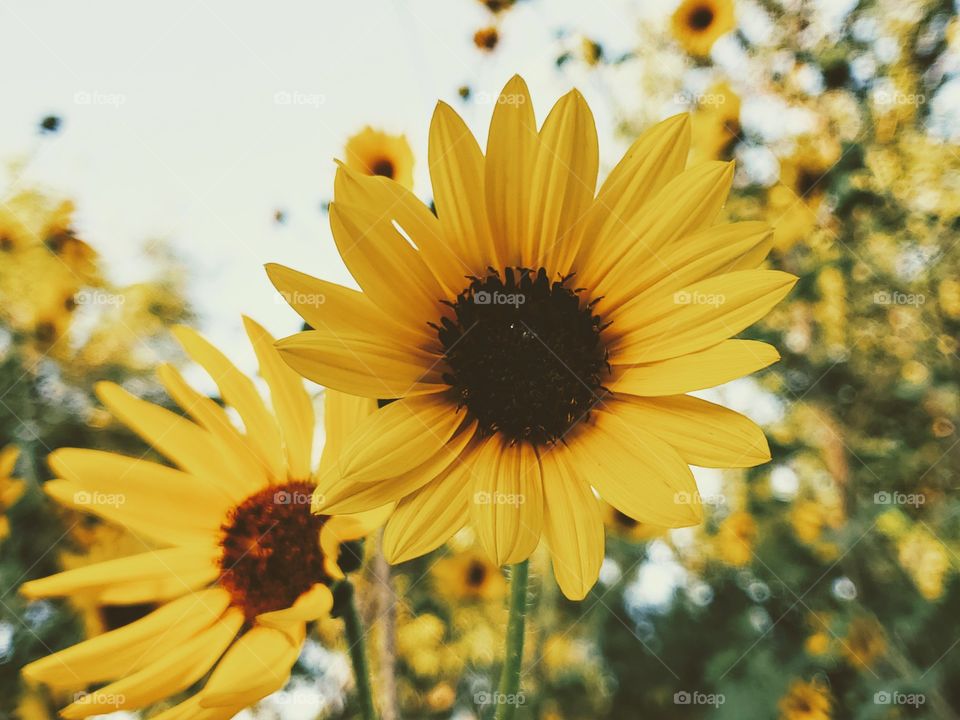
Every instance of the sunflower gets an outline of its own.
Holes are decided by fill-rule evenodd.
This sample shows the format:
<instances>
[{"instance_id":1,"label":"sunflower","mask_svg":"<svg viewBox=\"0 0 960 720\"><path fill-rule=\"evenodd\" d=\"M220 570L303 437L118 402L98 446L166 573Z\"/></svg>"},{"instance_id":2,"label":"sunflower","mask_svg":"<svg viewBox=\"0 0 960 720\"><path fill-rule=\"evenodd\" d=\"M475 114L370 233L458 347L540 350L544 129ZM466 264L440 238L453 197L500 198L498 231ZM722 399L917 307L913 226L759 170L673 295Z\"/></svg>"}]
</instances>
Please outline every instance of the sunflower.
<instances>
[{"instance_id":1,"label":"sunflower","mask_svg":"<svg viewBox=\"0 0 960 720\"><path fill-rule=\"evenodd\" d=\"M506 581L499 567L491 563L486 554L471 550L437 560L431 571L434 581L441 594L458 599L502 600L506 593Z\"/></svg>"},{"instance_id":2,"label":"sunflower","mask_svg":"<svg viewBox=\"0 0 960 720\"><path fill-rule=\"evenodd\" d=\"M390 401L364 421L345 445L336 477L323 480L322 512L355 512L400 500L383 533L385 555L394 563L435 550L469 521L490 558L499 565L523 562L545 535L559 584L568 597L581 599L596 580L603 557L603 518L594 492L636 521L667 527L694 525L703 517L690 464L719 467L752 466L770 460L761 429L738 413L683 393L709 387L766 367L780 357L767 343L728 339L764 315L797 280L786 273L756 269L769 250L770 231L762 222L713 225L730 188L734 166L718 161L683 170L690 143L686 116L671 117L640 136L594 197L598 166L598 141L590 109L575 89L559 101L538 131L525 81L515 76L505 87L492 115L486 157L460 117L445 103L438 104L430 130L429 161L438 216L398 183L339 168L330 215L334 239L361 293L277 265L268 266L268 275L312 329L277 344L287 363L311 380L344 393ZM298 302L321 294L325 303Z\"/></svg>"},{"instance_id":3,"label":"sunflower","mask_svg":"<svg viewBox=\"0 0 960 720\"><path fill-rule=\"evenodd\" d=\"M357 173L370 176L381 176L394 180L408 189L413 188L413 174L414 156L405 135L392 135L368 126L349 138L345 147L346 165L349 169Z\"/></svg>"},{"instance_id":4,"label":"sunflower","mask_svg":"<svg viewBox=\"0 0 960 720\"><path fill-rule=\"evenodd\" d=\"M175 334L188 354L214 378L225 402L240 415L246 432L241 433L218 404L190 387L172 366L160 367L160 381L192 420L135 397L113 383L99 383L96 393L109 410L178 468L107 452L71 448L54 451L48 459L58 478L45 484L45 490L58 501L120 524L140 538L147 552L72 569L24 584L20 591L30 599L81 595L108 606L160 605L142 618L27 665L23 676L62 689L82 689L91 684L108 683L90 693L77 693L75 701L61 712L65 718L80 718L116 710L141 708L186 690L213 669L201 691L156 718L226 718L283 686L299 654L307 622L327 615L333 603L330 586L343 576L337 561L341 542L362 537L383 518L380 511L350 517L313 515L308 509L314 486L311 464L314 411L301 379L281 362L268 332L248 318L244 322L272 397L272 413L249 380L214 347L190 329L178 328ZM332 462L326 448L320 466Z\"/></svg>"},{"instance_id":5,"label":"sunflower","mask_svg":"<svg viewBox=\"0 0 960 720\"><path fill-rule=\"evenodd\" d=\"M672 16L672 31L675 38L687 53L696 57L707 57L713 45L718 38L735 28L734 8L732 0L684 0Z\"/></svg>"},{"instance_id":6,"label":"sunflower","mask_svg":"<svg viewBox=\"0 0 960 720\"><path fill-rule=\"evenodd\" d=\"M800 680L795 680L790 686L787 693L779 700L780 720L831 720L831 700L829 692L822 684L815 681L807 682Z\"/></svg>"},{"instance_id":7,"label":"sunflower","mask_svg":"<svg viewBox=\"0 0 960 720\"><path fill-rule=\"evenodd\" d=\"M22 496L25 486L25 481L12 476L19 454L19 449L13 445L9 445L0 450L0 542L9 537L10 529L9 520L6 515L7 510Z\"/></svg>"}]
</instances>

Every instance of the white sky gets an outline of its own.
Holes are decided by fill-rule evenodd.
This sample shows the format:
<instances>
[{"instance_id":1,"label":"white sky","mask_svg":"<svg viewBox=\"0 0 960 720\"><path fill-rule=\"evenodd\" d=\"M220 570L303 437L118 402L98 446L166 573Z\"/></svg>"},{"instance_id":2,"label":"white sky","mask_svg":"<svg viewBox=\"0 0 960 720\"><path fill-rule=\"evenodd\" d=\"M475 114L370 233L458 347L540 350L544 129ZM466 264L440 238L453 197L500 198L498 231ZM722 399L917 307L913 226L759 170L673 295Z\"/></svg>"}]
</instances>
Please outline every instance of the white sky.
<instances>
[{"instance_id":1,"label":"white sky","mask_svg":"<svg viewBox=\"0 0 960 720\"><path fill-rule=\"evenodd\" d=\"M483 142L491 107L482 103L463 104L455 93L461 84L470 84L476 96L495 95L513 72L521 72L530 84L540 121L556 98L575 84L586 95L598 119L603 159L614 162L623 144L613 134L611 91L602 78L573 63L560 70L552 63L559 50L555 30L565 26L600 38L616 53L627 49L634 34L637 3L621 0L525 0L503 19L501 47L490 57L473 48L472 32L488 23L489 14L476 0L369 0L361 3L283 2L268 5L212 0L174 0L158 4L102 0L87 2L11 0L0 3L0 61L4 70L0 131L0 162L32 156L23 176L0 175L0 191L37 184L78 202L77 227L104 257L108 276L120 286L151 276L140 251L146 239L167 238L193 269L189 287L204 332L250 369L253 361L242 336L240 313L250 314L279 336L297 330L297 316L276 300L261 265L273 260L334 281L351 282L336 252L320 204L331 195L334 163L347 137L366 123L408 135L418 159L416 192L427 199L430 193L425 167L427 128L436 99L445 99L461 110ZM61 134L40 139L36 123L49 112L64 117ZM273 98L283 91L317 99L317 104L280 105ZM288 212L287 225L272 222L276 207Z\"/></svg>"}]
</instances>

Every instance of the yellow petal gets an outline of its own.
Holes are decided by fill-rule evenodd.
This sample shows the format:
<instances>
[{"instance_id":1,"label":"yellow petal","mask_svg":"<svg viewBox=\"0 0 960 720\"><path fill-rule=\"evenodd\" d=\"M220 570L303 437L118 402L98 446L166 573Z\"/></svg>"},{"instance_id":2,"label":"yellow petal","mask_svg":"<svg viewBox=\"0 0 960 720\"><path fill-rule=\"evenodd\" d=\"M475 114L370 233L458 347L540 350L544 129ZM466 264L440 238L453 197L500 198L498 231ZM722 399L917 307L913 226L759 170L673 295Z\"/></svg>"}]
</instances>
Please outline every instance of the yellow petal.
<instances>
[{"instance_id":1,"label":"yellow petal","mask_svg":"<svg viewBox=\"0 0 960 720\"><path fill-rule=\"evenodd\" d=\"M582 242L574 268L584 282L591 280L583 271L590 266L597 266L596 279L609 267L603 258L611 252L611 247L597 239L610 237L616 229L633 223L644 204L650 200L669 182L683 171L689 151L690 137L689 115L681 114L665 120L650 128L639 136L605 180L591 208L582 233Z\"/></svg>"},{"instance_id":2,"label":"yellow petal","mask_svg":"<svg viewBox=\"0 0 960 720\"><path fill-rule=\"evenodd\" d=\"M265 329L250 318L244 317L245 328L257 355L261 374L268 384L275 413L280 425L290 479L301 480L310 478L312 470L312 448L315 418L312 402L304 387L302 379L283 362L274 346L274 339Z\"/></svg>"},{"instance_id":3,"label":"yellow petal","mask_svg":"<svg viewBox=\"0 0 960 720\"><path fill-rule=\"evenodd\" d=\"M243 613L232 608L214 625L171 651L155 662L119 680L87 694L61 711L61 715L69 720L120 710L141 708L184 690L201 678L227 648L243 624Z\"/></svg>"},{"instance_id":4,"label":"yellow petal","mask_svg":"<svg viewBox=\"0 0 960 720\"><path fill-rule=\"evenodd\" d=\"M315 497L314 511L337 515L366 511L396 501L418 489L441 474L463 454L476 432L476 421L461 429L441 450L423 463L394 477L376 482L357 482L343 479L337 467L331 467L329 473L321 475Z\"/></svg>"},{"instance_id":5,"label":"yellow petal","mask_svg":"<svg viewBox=\"0 0 960 720\"><path fill-rule=\"evenodd\" d=\"M207 431L182 417L161 407L135 397L113 383L102 382L94 386L97 396L113 415L135 432L153 448L186 471L217 487L232 498L238 499L242 497L232 478L224 477L219 449Z\"/></svg>"},{"instance_id":6,"label":"yellow petal","mask_svg":"<svg viewBox=\"0 0 960 720\"><path fill-rule=\"evenodd\" d=\"M227 706L211 708L201 708L199 695L194 695L182 702L158 714L150 716L149 720L229 720L245 708L247 704L239 704L235 706Z\"/></svg>"},{"instance_id":7,"label":"yellow petal","mask_svg":"<svg viewBox=\"0 0 960 720\"><path fill-rule=\"evenodd\" d=\"M218 482L232 485L232 496L237 498L249 496L269 483L269 471L247 441L233 425L220 405L190 387L177 370L171 366L165 364L158 367L158 376L168 393L198 424L209 432L213 442L217 445L220 468Z\"/></svg>"},{"instance_id":8,"label":"yellow petal","mask_svg":"<svg viewBox=\"0 0 960 720\"><path fill-rule=\"evenodd\" d=\"M355 331L351 336L335 335L326 331L315 330L296 334L278 341L277 348L286 363L301 375L319 384L353 395L377 399L442 392L449 387L442 381L439 356L431 356L417 349L393 344L373 333Z\"/></svg>"},{"instance_id":9,"label":"yellow petal","mask_svg":"<svg viewBox=\"0 0 960 720\"><path fill-rule=\"evenodd\" d=\"M473 273L471 265L463 258L458 247L447 242L440 221L413 193L403 186L384 177L361 175L341 165L337 173L335 184L335 197L338 204L364 208L395 222L413 242L419 251L423 261L447 292L447 299L451 299L462 290L466 282L464 277Z\"/></svg>"},{"instance_id":10,"label":"yellow petal","mask_svg":"<svg viewBox=\"0 0 960 720\"><path fill-rule=\"evenodd\" d=\"M444 543L466 524L469 512L469 504L472 493L472 473L478 445L473 442L464 452L460 459L452 464L438 477L402 499L387 522L382 541L384 555L390 563L401 563L432 551Z\"/></svg>"},{"instance_id":11,"label":"yellow petal","mask_svg":"<svg viewBox=\"0 0 960 720\"><path fill-rule=\"evenodd\" d=\"M300 595L291 607L261 614L257 616L257 623L264 626L279 629L284 629L292 623L310 622L327 615L332 607L333 603L333 597L329 588L325 585L318 583Z\"/></svg>"},{"instance_id":12,"label":"yellow petal","mask_svg":"<svg viewBox=\"0 0 960 720\"><path fill-rule=\"evenodd\" d=\"M407 328L429 338L432 334L427 322L437 322L443 306L439 304L447 295L416 249L397 230L387 215L373 213L369 210L337 202L330 205L330 222L336 244L342 259L367 297L385 313L390 314Z\"/></svg>"},{"instance_id":13,"label":"yellow petal","mask_svg":"<svg viewBox=\"0 0 960 720\"><path fill-rule=\"evenodd\" d=\"M445 398L434 395L401 398L379 410L365 420L349 438L341 457L341 469L344 481L355 482L369 482L380 481L409 471L440 453L464 420L464 414Z\"/></svg>"},{"instance_id":14,"label":"yellow petal","mask_svg":"<svg viewBox=\"0 0 960 720\"><path fill-rule=\"evenodd\" d=\"M572 600L582 600L596 582L604 556L604 528L599 504L587 480L579 474L566 446L558 443L541 452L544 500L544 535L550 549L555 577L565 596Z\"/></svg>"},{"instance_id":15,"label":"yellow petal","mask_svg":"<svg viewBox=\"0 0 960 720\"><path fill-rule=\"evenodd\" d=\"M747 270L714 277L650 301L644 308L639 306L619 319L621 337L609 344L610 361L613 365L648 363L697 352L717 344L737 334L767 314L791 289L798 279L794 276L780 271Z\"/></svg>"},{"instance_id":16,"label":"yellow petal","mask_svg":"<svg viewBox=\"0 0 960 720\"><path fill-rule=\"evenodd\" d=\"M296 634L298 640L294 640L285 632L269 627L255 626L241 636L232 646L215 669L202 692L200 702L202 707L249 704L281 688L289 680L290 671L300 653L305 629L301 623Z\"/></svg>"},{"instance_id":17,"label":"yellow petal","mask_svg":"<svg viewBox=\"0 0 960 720\"><path fill-rule=\"evenodd\" d=\"M627 398L623 403L617 403L618 410L628 422L646 427L674 448L687 463L707 467L750 467L770 461L770 454L768 444L761 428L749 418L716 404L694 397L679 395L659 398Z\"/></svg>"},{"instance_id":18,"label":"yellow petal","mask_svg":"<svg viewBox=\"0 0 960 720\"><path fill-rule=\"evenodd\" d=\"M577 253L579 238L593 200L599 164L599 145L593 116L583 96L574 89L558 101L544 122L534 167L529 232L534 247L538 249L535 266L546 267L551 278L558 274L566 275Z\"/></svg>"},{"instance_id":19,"label":"yellow petal","mask_svg":"<svg viewBox=\"0 0 960 720\"><path fill-rule=\"evenodd\" d=\"M781 357L773 346L762 342L746 340L727 340L705 350L657 362L627 368L608 386L612 391L642 396L659 396L676 395L716 386L757 371L778 361Z\"/></svg>"},{"instance_id":20,"label":"yellow petal","mask_svg":"<svg viewBox=\"0 0 960 720\"><path fill-rule=\"evenodd\" d=\"M535 450L526 443L508 444L498 434L488 439L483 446L476 463L471 502L471 522L483 547L496 565L514 564L528 558L538 545L543 527L543 487L539 462Z\"/></svg>"},{"instance_id":21,"label":"yellow petal","mask_svg":"<svg viewBox=\"0 0 960 720\"><path fill-rule=\"evenodd\" d=\"M227 357L195 331L185 326L177 326L172 332L189 356L204 368L217 385L224 401L238 411L243 422L248 440L269 471L275 481L286 480L286 469L282 451L280 432L276 419L268 410L251 379L242 373Z\"/></svg>"},{"instance_id":22,"label":"yellow petal","mask_svg":"<svg viewBox=\"0 0 960 720\"><path fill-rule=\"evenodd\" d=\"M699 523L702 517L702 508L689 499L696 497L697 489L693 476L687 464L671 446L645 429L646 425L636 423L623 415L617 405L610 401L608 410L596 411L592 424L583 426L573 437L568 436L571 453L581 477L588 478L604 500L626 515L638 521L665 527L682 527Z\"/></svg>"},{"instance_id":23,"label":"yellow petal","mask_svg":"<svg viewBox=\"0 0 960 720\"><path fill-rule=\"evenodd\" d=\"M115 583L126 583L137 582L148 588L155 582L172 579L178 581L182 594L188 592L204 582L210 582L218 576L219 570L212 545L208 555L201 552L195 547L162 549L84 566L25 583L21 586L20 591L25 597L32 599L70 595L77 592L103 589Z\"/></svg>"},{"instance_id":24,"label":"yellow petal","mask_svg":"<svg viewBox=\"0 0 960 720\"><path fill-rule=\"evenodd\" d=\"M536 267L537 251L528 232L533 172L539 144L539 137L532 103L526 83L516 74L504 88L494 109L488 134L484 186L489 223L499 267L513 266Z\"/></svg>"},{"instance_id":25,"label":"yellow petal","mask_svg":"<svg viewBox=\"0 0 960 720\"><path fill-rule=\"evenodd\" d=\"M23 676L33 682L43 682L58 689L79 688L90 684L114 679L142 667L144 655L148 652L167 652L213 624L229 606L230 594L219 587L186 595L163 606L143 617L119 628L94 637L28 664L22 670Z\"/></svg>"},{"instance_id":26,"label":"yellow petal","mask_svg":"<svg viewBox=\"0 0 960 720\"><path fill-rule=\"evenodd\" d=\"M265 268L270 280L280 295L303 319L310 328L325 331L333 337L352 337L359 331L372 334L382 338L389 344L404 346L417 346L431 341L437 343L436 335L429 337L424 328L410 330L395 322L361 292L316 278L278 264L267 264Z\"/></svg>"},{"instance_id":27,"label":"yellow petal","mask_svg":"<svg viewBox=\"0 0 960 720\"><path fill-rule=\"evenodd\" d=\"M577 283L591 289L593 297L604 297L597 305L605 313L633 295L645 277L635 269L649 263L657 263L671 244L713 223L727 197L733 179L734 163L708 162L685 171L669 183L628 222L612 229L609 235L601 236L597 242L610 249L597 266L583 267Z\"/></svg>"},{"instance_id":28,"label":"yellow petal","mask_svg":"<svg viewBox=\"0 0 960 720\"><path fill-rule=\"evenodd\" d=\"M19 454L19 448L15 445L8 445L0 450L0 478L5 478L10 477L14 470Z\"/></svg>"},{"instance_id":29,"label":"yellow petal","mask_svg":"<svg viewBox=\"0 0 960 720\"><path fill-rule=\"evenodd\" d=\"M604 320L611 320L615 333L618 317L650 302L650 298L659 297L681 289L686 286L720 274L733 272L742 269L754 269L766 256L772 244L772 228L764 222L740 222L713 226L685 238L635 266L631 282L611 290L611 296L605 304Z\"/></svg>"},{"instance_id":30,"label":"yellow petal","mask_svg":"<svg viewBox=\"0 0 960 720\"><path fill-rule=\"evenodd\" d=\"M439 102L431 122L429 137L428 160L436 208L446 243L454 255L468 266L469 270L465 275L482 276L489 265L497 261L486 212L484 182L484 158L475 138L458 114L447 104Z\"/></svg>"}]
</instances>

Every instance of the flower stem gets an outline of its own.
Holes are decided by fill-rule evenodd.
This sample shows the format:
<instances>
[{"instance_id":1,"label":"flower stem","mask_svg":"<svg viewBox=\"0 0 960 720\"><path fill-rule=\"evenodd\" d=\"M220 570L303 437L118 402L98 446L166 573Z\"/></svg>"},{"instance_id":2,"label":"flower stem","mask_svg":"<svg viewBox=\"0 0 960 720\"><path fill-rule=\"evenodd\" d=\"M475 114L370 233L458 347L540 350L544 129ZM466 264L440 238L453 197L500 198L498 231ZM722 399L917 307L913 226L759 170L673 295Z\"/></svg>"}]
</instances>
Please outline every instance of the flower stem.
<instances>
[{"instance_id":1,"label":"flower stem","mask_svg":"<svg viewBox=\"0 0 960 720\"><path fill-rule=\"evenodd\" d=\"M526 612L527 614L527 589L529 569L529 560L511 566L510 593L510 611L506 635L506 647L504 663L497 694L495 698L495 711L494 720L512 720L518 703L517 698L520 686L520 673L522 662Z\"/></svg>"},{"instance_id":2,"label":"flower stem","mask_svg":"<svg viewBox=\"0 0 960 720\"><path fill-rule=\"evenodd\" d=\"M363 626L357 606L352 584L347 580L343 580L341 584L347 592L348 598L343 611L347 641L349 645L355 680L363 720L378 720L373 700L369 664L367 656Z\"/></svg>"}]
</instances>

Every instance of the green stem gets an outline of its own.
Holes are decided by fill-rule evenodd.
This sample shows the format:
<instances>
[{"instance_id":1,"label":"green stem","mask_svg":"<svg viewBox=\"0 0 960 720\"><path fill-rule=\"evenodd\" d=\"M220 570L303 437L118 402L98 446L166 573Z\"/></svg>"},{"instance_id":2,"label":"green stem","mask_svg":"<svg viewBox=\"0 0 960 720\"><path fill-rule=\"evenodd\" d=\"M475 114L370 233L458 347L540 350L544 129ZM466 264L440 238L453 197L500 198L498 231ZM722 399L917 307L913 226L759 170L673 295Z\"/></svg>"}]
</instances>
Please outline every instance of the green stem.
<instances>
[{"instance_id":1,"label":"green stem","mask_svg":"<svg viewBox=\"0 0 960 720\"><path fill-rule=\"evenodd\" d=\"M494 699L495 709L494 720L512 720L517 706L523 651L525 624L527 609L527 589L529 569L529 560L511 566L510 595L510 612L506 634L506 647L504 663L497 694Z\"/></svg>"},{"instance_id":2,"label":"green stem","mask_svg":"<svg viewBox=\"0 0 960 720\"><path fill-rule=\"evenodd\" d=\"M349 598L344 611L345 631L350 650L357 691L361 707L363 720L378 720L374 705L369 666L366 650L364 630L356 602L352 584L347 579L341 582L346 586Z\"/></svg>"}]
</instances>

